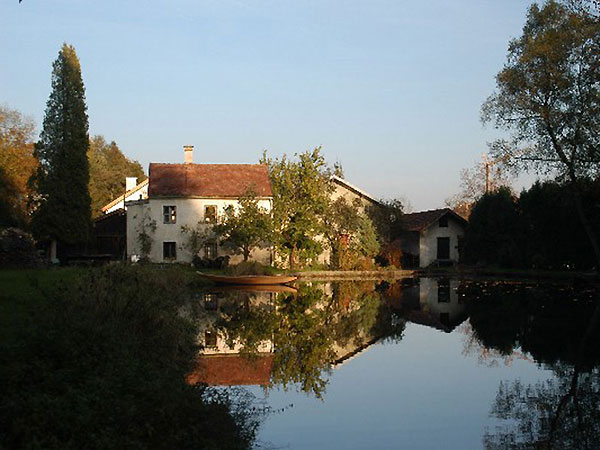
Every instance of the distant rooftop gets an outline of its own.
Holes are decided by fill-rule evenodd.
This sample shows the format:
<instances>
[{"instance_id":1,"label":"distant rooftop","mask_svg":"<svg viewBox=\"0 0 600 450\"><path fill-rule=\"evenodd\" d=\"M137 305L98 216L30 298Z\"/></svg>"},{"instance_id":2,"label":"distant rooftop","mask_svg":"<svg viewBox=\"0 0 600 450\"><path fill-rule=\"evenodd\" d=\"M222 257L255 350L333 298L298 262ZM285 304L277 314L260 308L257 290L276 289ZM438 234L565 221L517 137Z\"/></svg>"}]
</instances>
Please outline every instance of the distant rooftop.
<instances>
[{"instance_id":1,"label":"distant rooftop","mask_svg":"<svg viewBox=\"0 0 600 450\"><path fill-rule=\"evenodd\" d=\"M443 208L441 209L431 210L407 214L402 215L402 220L403 226L406 231L415 231L420 232L425 230L438 221L442 217L449 214L462 224L467 224L466 220L449 208Z\"/></svg>"},{"instance_id":2,"label":"distant rooftop","mask_svg":"<svg viewBox=\"0 0 600 450\"><path fill-rule=\"evenodd\" d=\"M341 185L345 187L356 194L360 197L364 198L372 202L372 203L379 204L379 201L375 197L363 190L357 187L346 180L338 176L335 175L331 177L334 182Z\"/></svg>"}]
</instances>

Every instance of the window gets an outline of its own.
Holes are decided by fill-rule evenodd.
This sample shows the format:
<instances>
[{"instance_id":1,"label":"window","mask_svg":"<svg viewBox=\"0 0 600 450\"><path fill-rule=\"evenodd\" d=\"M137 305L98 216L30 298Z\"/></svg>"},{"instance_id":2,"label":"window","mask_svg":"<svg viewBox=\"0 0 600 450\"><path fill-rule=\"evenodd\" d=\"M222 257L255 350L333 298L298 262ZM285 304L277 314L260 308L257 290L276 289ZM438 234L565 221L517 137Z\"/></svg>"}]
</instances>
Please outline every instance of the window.
<instances>
[{"instance_id":1,"label":"window","mask_svg":"<svg viewBox=\"0 0 600 450\"><path fill-rule=\"evenodd\" d=\"M163 242L163 260L167 261L176 259L176 243L174 242Z\"/></svg>"},{"instance_id":2,"label":"window","mask_svg":"<svg viewBox=\"0 0 600 450\"><path fill-rule=\"evenodd\" d=\"M217 256L217 246L216 242L206 242L204 246L204 257L205 259L209 259L211 260L216 258Z\"/></svg>"},{"instance_id":3,"label":"window","mask_svg":"<svg viewBox=\"0 0 600 450\"><path fill-rule=\"evenodd\" d=\"M450 260L450 237L437 237L437 260Z\"/></svg>"},{"instance_id":4,"label":"window","mask_svg":"<svg viewBox=\"0 0 600 450\"><path fill-rule=\"evenodd\" d=\"M215 224L217 221L217 206L215 205L206 205L204 211L204 219L205 223L210 224Z\"/></svg>"},{"instance_id":5,"label":"window","mask_svg":"<svg viewBox=\"0 0 600 450\"><path fill-rule=\"evenodd\" d=\"M440 313L440 323L441 323L446 326L450 326L450 317L449 313L445 312L446 313Z\"/></svg>"},{"instance_id":6,"label":"window","mask_svg":"<svg viewBox=\"0 0 600 450\"><path fill-rule=\"evenodd\" d=\"M176 206L163 206L163 223L166 224L175 224L176 222Z\"/></svg>"},{"instance_id":7,"label":"window","mask_svg":"<svg viewBox=\"0 0 600 450\"><path fill-rule=\"evenodd\" d=\"M447 228L448 226L448 216L446 215L439 219L439 227L442 228Z\"/></svg>"},{"instance_id":8,"label":"window","mask_svg":"<svg viewBox=\"0 0 600 450\"><path fill-rule=\"evenodd\" d=\"M204 296L204 304L205 310L210 311L217 311L218 309L218 298L216 294L212 293L205 293Z\"/></svg>"},{"instance_id":9,"label":"window","mask_svg":"<svg viewBox=\"0 0 600 450\"><path fill-rule=\"evenodd\" d=\"M450 301L450 280L448 279L439 279L437 283L438 285L438 303L449 303Z\"/></svg>"},{"instance_id":10,"label":"window","mask_svg":"<svg viewBox=\"0 0 600 450\"><path fill-rule=\"evenodd\" d=\"M213 348L217 346L217 333L213 331L206 331L205 334L205 347L211 348L209 347Z\"/></svg>"}]
</instances>

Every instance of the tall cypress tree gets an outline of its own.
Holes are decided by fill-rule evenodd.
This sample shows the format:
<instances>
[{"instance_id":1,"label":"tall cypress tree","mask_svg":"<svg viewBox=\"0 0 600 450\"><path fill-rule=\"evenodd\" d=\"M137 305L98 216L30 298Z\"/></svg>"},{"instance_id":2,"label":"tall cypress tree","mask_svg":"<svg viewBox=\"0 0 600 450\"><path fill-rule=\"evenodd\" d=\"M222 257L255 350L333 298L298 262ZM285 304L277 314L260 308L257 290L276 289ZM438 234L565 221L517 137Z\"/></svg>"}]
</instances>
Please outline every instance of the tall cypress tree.
<instances>
[{"instance_id":1,"label":"tall cypress tree","mask_svg":"<svg viewBox=\"0 0 600 450\"><path fill-rule=\"evenodd\" d=\"M39 204L32 219L33 231L38 238L55 240L60 243L71 244L83 243L88 239L91 228L91 201L88 189L89 175L89 167L87 152L89 144L87 108L85 102L85 88L82 80L80 64L74 47L65 43L53 65L52 78L52 91L48 100L40 139L35 145L35 154L39 160L39 168L33 179L38 195Z\"/></svg>"}]
</instances>

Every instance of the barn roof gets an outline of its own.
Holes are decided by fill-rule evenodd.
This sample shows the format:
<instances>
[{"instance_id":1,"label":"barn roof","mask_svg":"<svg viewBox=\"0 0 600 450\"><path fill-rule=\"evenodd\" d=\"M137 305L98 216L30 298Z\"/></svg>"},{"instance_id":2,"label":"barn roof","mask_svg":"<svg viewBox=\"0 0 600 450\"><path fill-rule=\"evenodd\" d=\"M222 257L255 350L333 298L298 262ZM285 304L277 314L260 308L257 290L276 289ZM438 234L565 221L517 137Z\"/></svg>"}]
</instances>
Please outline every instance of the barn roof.
<instances>
[{"instance_id":1,"label":"barn roof","mask_svg":"<svg viewBox=\"0 0 600 450\"><path fill-rule=\"evenodd\" d=\"M442 217L448 214L464 225L466 225L466 220L449 208L442 208L444 209L439 209L420 212L408 214L404 214L402 217L403 228L407 231L416 231L420 232L425 230L438 221Z\"/></svg>"},{"instance_id":2,"label":"barn roof","mask_svg":"<svg viewBox=\"0 0 600 450\"><path fill-rule=\"evenodd\" d=\"M259 197L271 197L272 193L267 166L259 164L173 164L151 163L149 169L150 184L149 189L149 197L168 197L172 196L183 197L236 198L245 195L250 189Z\"/></svg>"}]
</instances>

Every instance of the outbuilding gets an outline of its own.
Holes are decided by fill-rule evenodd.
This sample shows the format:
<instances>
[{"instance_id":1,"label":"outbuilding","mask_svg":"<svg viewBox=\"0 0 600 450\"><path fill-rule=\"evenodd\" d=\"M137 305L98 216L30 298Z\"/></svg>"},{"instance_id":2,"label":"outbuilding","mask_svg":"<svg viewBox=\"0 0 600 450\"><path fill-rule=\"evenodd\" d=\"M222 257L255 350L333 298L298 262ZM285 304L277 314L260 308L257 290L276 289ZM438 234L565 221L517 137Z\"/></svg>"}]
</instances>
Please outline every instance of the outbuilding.
<instances>
[{"instance_id":1,"label":"outbuilding","mask_svg":"<svg viewBox=\"0 0 600 450\"><path fill-rule=\"evenodd\" d=\"M402 217L403 231L399 240L404 259L410 266L423 268L433 264L450 264L459 262L463 236L464 236L467 224L466 220L449 208L438 209L407 214Z\"/></svg>"}]
</instances>

